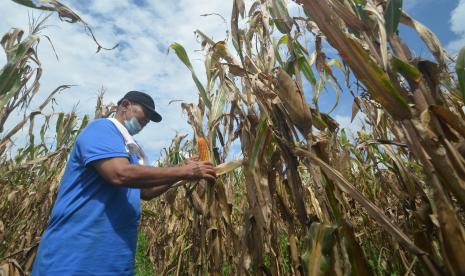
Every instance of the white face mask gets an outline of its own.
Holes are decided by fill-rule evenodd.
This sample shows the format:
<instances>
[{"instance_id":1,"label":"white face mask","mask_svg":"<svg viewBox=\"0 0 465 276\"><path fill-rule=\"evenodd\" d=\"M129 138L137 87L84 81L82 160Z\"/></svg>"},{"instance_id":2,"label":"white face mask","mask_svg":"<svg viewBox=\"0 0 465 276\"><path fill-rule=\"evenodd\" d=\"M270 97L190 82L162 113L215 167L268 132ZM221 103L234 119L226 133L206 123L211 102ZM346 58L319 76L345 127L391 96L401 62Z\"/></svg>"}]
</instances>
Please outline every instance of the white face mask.
<instances>
[{"instance_id":1,"label":"white face mask","mask_svg":"<svg viewBox=\"0 0 465 276\"><path fill-rule=\"evenodd\" d=\"M128 131L130 135L134 135L138 133L142 130L142 127L136 117L133 115L130 120L126 119L124 121L124 125ZM133 113L132 110L131 108L131 113Z\"/></svg>"}]
</instances>

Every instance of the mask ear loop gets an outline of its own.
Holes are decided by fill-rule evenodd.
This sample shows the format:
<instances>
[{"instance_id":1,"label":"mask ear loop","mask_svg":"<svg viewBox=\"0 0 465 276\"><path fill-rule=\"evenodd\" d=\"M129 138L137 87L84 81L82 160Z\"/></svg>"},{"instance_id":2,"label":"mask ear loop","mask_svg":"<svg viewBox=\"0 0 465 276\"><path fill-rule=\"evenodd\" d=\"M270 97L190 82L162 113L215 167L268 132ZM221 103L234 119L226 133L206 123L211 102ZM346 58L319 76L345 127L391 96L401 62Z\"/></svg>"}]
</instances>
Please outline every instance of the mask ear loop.
<instances>
[{"instance_id":1,"label":"mask ear loop","mask_svg":"<svg viewBox=\"0 0 465 276\"><path fill-rule=\"evenodd\" d=\"M125 122L128 121L127 118L126 113L129 108L130 107L126 107L127 109L125 113L124 111L124 118L123 118Z\"/></svg>"},{"instance_id":2,"label":"mask ear loop","mask_svg":"<svg viewBox=\"0 0 465 276\"><path fill-rule=\"evenodd\" d=\"M132 103L130 103L127 109L128 110L132 111L131 112L131 116L132 114L131 119L133 116ZM127 115L126 117L125 115L125 120L128 121L130 121L127 119ZM126 115L126 113L124 114Z\"/></svg>"}]
</instances>

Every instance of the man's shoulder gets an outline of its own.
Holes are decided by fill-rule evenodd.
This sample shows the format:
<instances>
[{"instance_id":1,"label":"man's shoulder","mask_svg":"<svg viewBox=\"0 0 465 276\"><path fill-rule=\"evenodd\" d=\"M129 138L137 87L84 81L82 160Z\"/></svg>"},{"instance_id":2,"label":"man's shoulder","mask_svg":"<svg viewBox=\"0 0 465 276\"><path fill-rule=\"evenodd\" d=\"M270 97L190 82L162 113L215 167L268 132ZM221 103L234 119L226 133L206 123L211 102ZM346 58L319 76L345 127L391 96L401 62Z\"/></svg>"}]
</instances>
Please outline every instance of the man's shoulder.
<instances>
[{"instance_id":1,"label":"man's shoulder","mask_svg":"<svg viewBox=\"0 0 465 276\"><path fill-rule=\"evenodd\" d=\"M79 135L75 145L77 154L79 154L78 158L87 166L87 164L100 158L109 158L115 156L126 156L126 150L123 138L114 125L113 122L107 119L98 119L91 122Z\"/></svg>"},{"instance_id":2,"label":"man's shoulder","mask_svg":"<svg viewBox=\"0 0 465 276\"><path fill-rule=\"evenodd\" d=\"M88 124L88 127L93 126L100 126L113 125L113 124L109 119L105 118L99 118L97 119L96 119L92 121Z\"/></svg>"},{"instance_id":3,"label":"man's shoulder","mask_svg":"<svg viewBox=\"0 0 465 276\"><path fill-rule=\"evenodd\" d=\"M116 129L113 123L109 119L105 118L98 118L100 119L96 119L90 122L84 130L104 131L112 131L116 130Z\"/></svg>"},{"instance_id":4,"label":"man's shoulder","mask_svg":"<svg viewBox=\"0 0 465 276\"><path fill-rule=\"evenodd\" d=\"M94 120L87 125L83 130L79 136L82 139L87 136L91 136L95 138L95 136L99 136L106 137L113 135L117 135L118 133L117 129L111 121L105 118L101 119L98 119Z\"/></svg>"}]
</instances>

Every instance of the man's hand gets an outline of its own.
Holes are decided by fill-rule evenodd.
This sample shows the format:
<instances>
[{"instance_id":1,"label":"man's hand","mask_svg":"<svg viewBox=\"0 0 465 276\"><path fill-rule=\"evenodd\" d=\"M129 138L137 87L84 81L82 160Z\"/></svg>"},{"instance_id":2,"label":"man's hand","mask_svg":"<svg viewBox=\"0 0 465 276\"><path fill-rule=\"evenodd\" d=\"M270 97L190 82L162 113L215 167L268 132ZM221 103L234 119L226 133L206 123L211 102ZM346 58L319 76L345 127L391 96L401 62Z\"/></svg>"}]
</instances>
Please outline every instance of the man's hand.
<instances>
[{"instance_id":1,"label":"man's hand","mask_svg":"<svg viewBox=\"0 0 465 276\"><path fill-rule=\"evenodd\" d=\"M214 170L213 164L209 161L198 161L198 157L195 156L191 158L184 161L184 165L183 168L186 169L188 180L196 180L203 179L214 182L216 179L216 174Z\"/></svg>"},{"instance_id":2,"label":"man's hand","mask_svg":"<svg viewBox=\"0 0 465 276\"><path fill-rule=\"evenodd\" d=\"M183 161L182 165L186 165L191 161L199 161L199 156L197 155L193 155L193 156Z\"/></svg>"}]
</instances>

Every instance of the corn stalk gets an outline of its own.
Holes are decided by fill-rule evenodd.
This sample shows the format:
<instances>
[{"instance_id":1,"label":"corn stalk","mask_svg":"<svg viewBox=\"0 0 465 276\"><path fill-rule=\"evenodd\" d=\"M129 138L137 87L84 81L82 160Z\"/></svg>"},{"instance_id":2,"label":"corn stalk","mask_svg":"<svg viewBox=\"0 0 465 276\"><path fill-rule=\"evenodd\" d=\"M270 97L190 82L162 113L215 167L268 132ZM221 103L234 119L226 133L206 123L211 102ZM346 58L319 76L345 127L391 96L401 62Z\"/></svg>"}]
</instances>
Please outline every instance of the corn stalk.
<instances>
[{"instance_id":1,"label":"corn stalk","mask_svg":"<svg viewBox=\"0 0 465 276\"><path fill-rule=\"evenodd\" d=\"M202 84L181 44L171 45L181 60L191 71L199 93L199 105L183 103L183 107L197 136L206 137L210 148L215 149L221 163L228 154L231 143L240 142L244 167L230 175L220 177L214 190L222 220L204 214L196 215L195 203L183 199L190 191L180 192L168 202L160 200L172 208L169 219L183 223L178 229L182 234L156 226L157 235L152 236L151 253L161 246L172 249L168 259L165 253L155 254L155 271L171 272L212 273L222 264L224 273L281 275L352 274L366 275L392 273L406 273L462 275L465 271L459 256L465 252L465 239L463 227L464 160L463 149L463 101L460 97L460 74L455 78L448 70L447 55L434 34L402 10L402 1L373 1L299 0L309 18L292 18L282 0L254 1L246 14L244 1L234 0L231 27L233 52L225 41L214 41L201 31L196 31L205 46L206 85ZM359 82L358 94L354 99L353 116L364 113L365 126L353 139L349 139L331 116L319 111L318 102L322 87L329 86L339 93L351 87L351 74ZM431 51L434 60L413 56L397 30L400 24L413 28ZM202 227L195 227L198 216L220 233L223 251L221 260L212 254L195 253L198 247L214 248ZM324 39L339 53L340 60L328 60L322 45ZM144 224L144 232L153 227L169 217L160 215ZM305 44L304 37L314 37L315 47ZM346 75L345 82L336 78L335 69ZM247 15L247 25L241 29L237 23ZM154 212L160 205L156 202L145 206ZM313 93L313 102L307 102L305 95ZM457 73L461 72L461 63L457 62Z\"/></svg>"}]
</instances>

